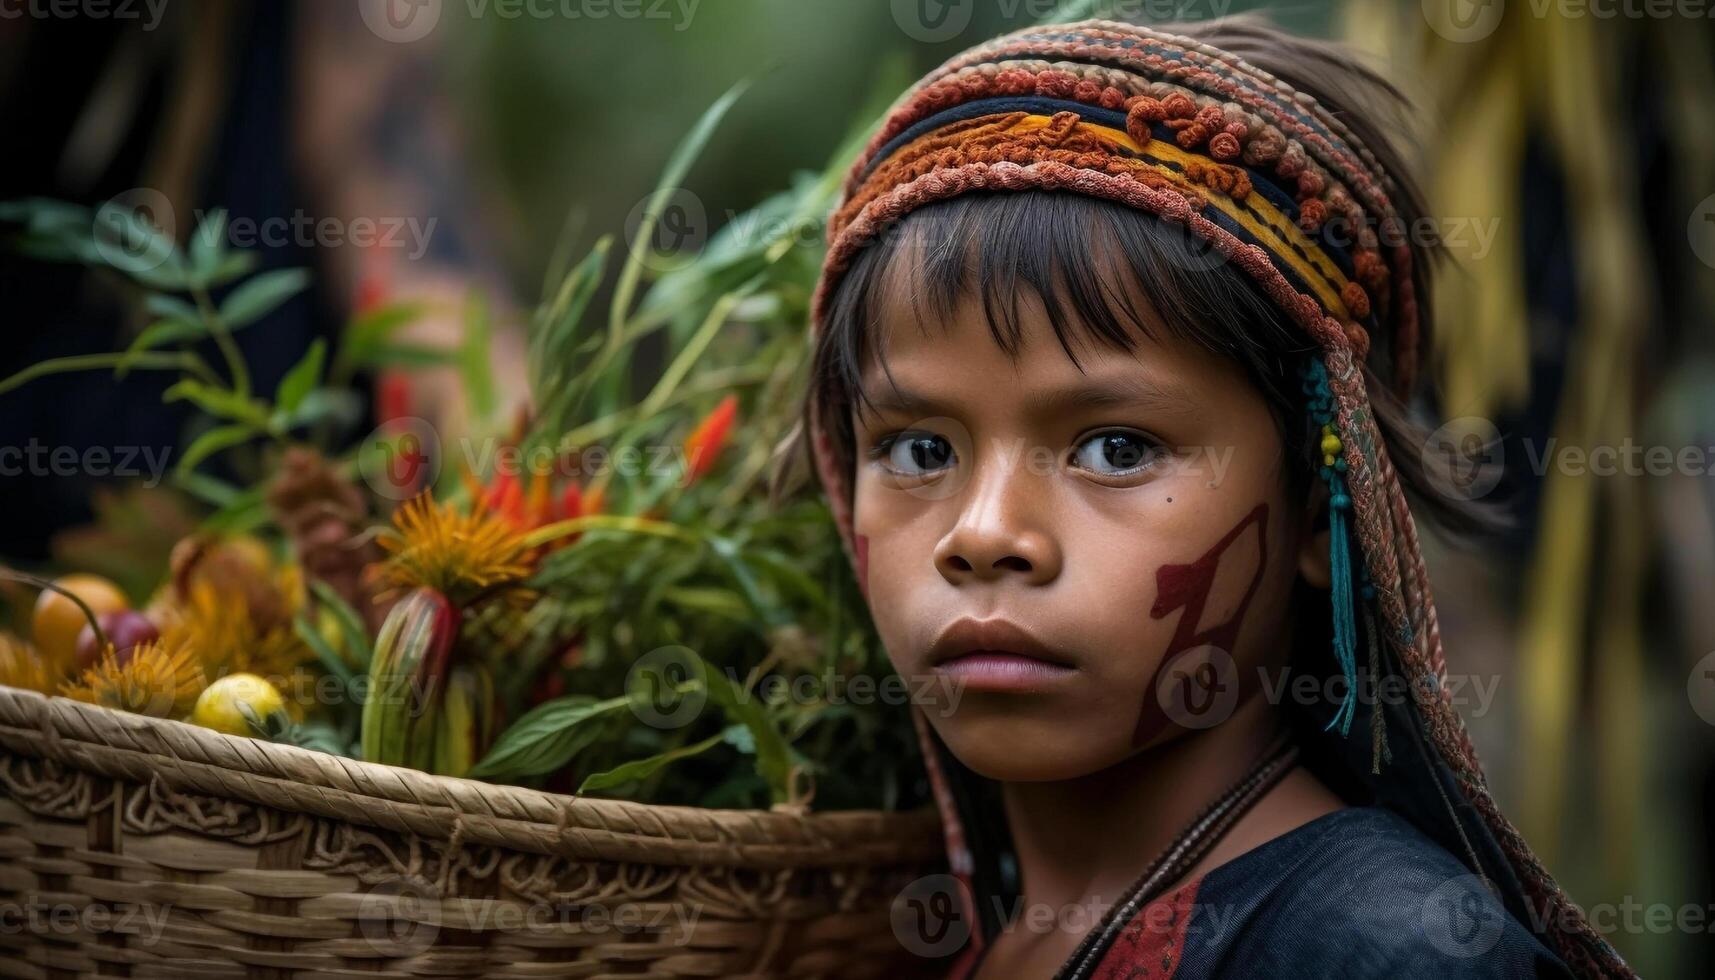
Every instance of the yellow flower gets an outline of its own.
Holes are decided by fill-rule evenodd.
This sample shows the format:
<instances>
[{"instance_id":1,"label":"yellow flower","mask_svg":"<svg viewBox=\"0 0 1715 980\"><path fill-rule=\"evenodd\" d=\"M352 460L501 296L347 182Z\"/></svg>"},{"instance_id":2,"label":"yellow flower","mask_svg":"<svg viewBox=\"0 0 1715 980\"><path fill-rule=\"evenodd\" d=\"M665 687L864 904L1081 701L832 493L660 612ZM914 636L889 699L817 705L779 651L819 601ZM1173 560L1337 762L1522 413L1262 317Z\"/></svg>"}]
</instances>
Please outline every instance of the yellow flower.
<instances>
[{"instance_id":1,"label":"yellow flower","mask_svg":"<svg viewBox=\"0 0 1715 980\"><path fill-rule=\"evenodd\" d=\"M179 717L189 711L205 686L205 674L192 648L183 645L170 647L161 639L148 644L136 646L122 662L110 644L96 665L88 670L75 682L66 684L61 692L64 696L89 703L156 717Z\"/></svg>"},{"instance_id":2,"label":"yellow flower","mask_svg":"<svg viewBox=\"0 0 1715 980\"><path fill-rule=\"evenodd\" d=\"M451 504L441 504L425 493L404 504L394 516L395 529L381 534L380 543L389 554L380 571L387 586L403 591L427 587L445 594L456 603L468 602L477 593L518 583L532 573L524 532L515 529L503 517L480 508L471 513L462 513Z\"/></svg>"},{"instance_id":3,"label":"yellow flower","mask_svg":"<svg viewBox=\"0 0 1715 980\"><path fill-rule=\"evenodd\" d=\"M55 686L55 672L50 667L45 657L22 639L11 633L0 631L0 685L52 694Z\"/></svg>"},{"instance_id":4,"label":"yellow flower","mask_svg":"<svg viewBox=\"0 0 1715 980\"><path fill-rule=\"evenodd\" d=\"M309 647L298 637L288 621L266 627L258 622L242 593L221 589L216 582L202 581L192 583L180 600L169 605L160 615L162 639L171 647L185 646L196 652L204 672L210 677L233 672L255 673L270 678L282 678L291 674L313 654Z\"/></svg>"}]
</instances>

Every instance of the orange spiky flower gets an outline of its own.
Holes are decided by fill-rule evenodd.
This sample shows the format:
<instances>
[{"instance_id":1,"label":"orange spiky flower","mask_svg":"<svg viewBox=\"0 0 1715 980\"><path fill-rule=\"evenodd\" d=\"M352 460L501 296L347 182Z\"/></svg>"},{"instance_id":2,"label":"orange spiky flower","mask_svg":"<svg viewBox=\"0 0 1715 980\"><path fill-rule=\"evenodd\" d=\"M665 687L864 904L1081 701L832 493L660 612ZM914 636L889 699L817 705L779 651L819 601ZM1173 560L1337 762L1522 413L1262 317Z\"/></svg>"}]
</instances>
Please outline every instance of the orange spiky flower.
<instances>
[{"instance_id":1,"label":"orange spiky flower","mask_svg":"<svg viewBox=\"0 0 1715 980\"><path fill-rule=\"evenodd\" d=\"M170 648L161 639L134 648L122 659L110 643L96 665L85 671L78 679L63 686L61 693L68 698L102 706L155 717L179 717L189 712L206 684L206 676L194 650L186 644Z\"/></svg>"},{"instance_id":2,"label":"orange spiky flower","mask_svg":"<svg viewBox=\"0 0 1715 980\"><path fill-rule=\"evenodd\" d=\"M388 557L381 566L381 576L386 585L402 592L424 587L436 590L461 605L483 593L519 584L534 571L524 534L501 515L479 504L468 514L449 503L439 503L425 492L403 505L394 516L394 529L382 533L379 540Z\"/></svg>"},{"instance_id":3,"label":"orange spiky flower","mask_svg":"<svg viewBox=\"0 0 1715 980\"><path fill-rule=\"evenodd\" d=\"M685 440L684 445L687 461L686 483L694 482L712 468L728 438L737 414L738 402L736 395L729 394L722 399L711 412L700 421Z\"/></svg>"},{"instance_id":4,"label":"orange spiky flower","mask_svg":"<svg viewBox=\"0 0 1715 980\"><path fill-rule=\"evenodd\" d=\"M205 672L212 678L234 672L255 673L278 685L313 657L312 649L298 636L289 619L269 621L244 602L244 596L210 581L195 582L171 604L158 607L162 639L169 648L187 647L195 651ZM303 608L301 578L295 566L285 566L275 575L293 615Z\"/></svg>"},{"instance_id":5,"label":"orange spiky flower","mask_svg":"<svg viewBox=\"0 0 1715 980\"><path fill-rule=\"evenodd\" d=\"M35 691L45 694L54 694L56 677L46 658L23 639L9 632L0 631L0 685Z\"/></svg>"}]
</instances>

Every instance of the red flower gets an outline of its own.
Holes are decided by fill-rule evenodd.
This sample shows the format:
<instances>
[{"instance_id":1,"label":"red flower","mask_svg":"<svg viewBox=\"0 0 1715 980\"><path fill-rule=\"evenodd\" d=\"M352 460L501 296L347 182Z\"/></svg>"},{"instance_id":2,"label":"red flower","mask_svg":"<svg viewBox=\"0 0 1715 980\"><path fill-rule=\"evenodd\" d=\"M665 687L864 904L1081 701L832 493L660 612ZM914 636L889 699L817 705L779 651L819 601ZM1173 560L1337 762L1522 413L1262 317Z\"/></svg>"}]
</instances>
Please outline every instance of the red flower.
<instances>
[{"instance_id":1,"label":"red flower","mask_svg":"<svg viewBox=\"0 0 1715 980\"><path fill-rule=\"evenodd\" d=\"M729 394L706 416L701 420L686 439L684 445L687 462L687 482L693 482L711 469L726 441L736 416L738 405L737 396Z\"/></svg>"},{"instance_id":2,"label":"red flower","mask_svg":"<svg viewBox=\"0 0 1715 980\"><path fill-rule=\"evenodd\" d=\"M388 370L382 372L377 379L376 394L376 415L378 425L384 425L397 419L408 417L412 414L410 379L402 372Z\"/></svg>"}]
</instances>

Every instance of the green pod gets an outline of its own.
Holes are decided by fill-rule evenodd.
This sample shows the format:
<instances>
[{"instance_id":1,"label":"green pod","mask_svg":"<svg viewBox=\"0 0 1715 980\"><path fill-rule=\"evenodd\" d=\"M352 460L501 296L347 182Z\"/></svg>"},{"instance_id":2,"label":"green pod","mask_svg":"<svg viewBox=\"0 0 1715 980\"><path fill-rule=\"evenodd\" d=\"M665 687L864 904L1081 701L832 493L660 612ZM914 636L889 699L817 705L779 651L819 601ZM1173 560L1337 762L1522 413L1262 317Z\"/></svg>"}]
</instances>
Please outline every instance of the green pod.
<instances>
[{"instance_id":1,"label":"green pod","mask_svg":"<svg viewBox=\"0 0 1715 980\"><path fill-rule=\"evenodd\" d=\"M384 764L422 767L428 760L420 757L423 743L434 746L429 723L435 715L453 644L459 631L460 614L440 592L424 587L409 594L392 609L378 633L370 668L369 684L362 715L362 750L365 760Z\"/></svg>"},{"instance_id":2,"label":"green pod","mask_svg":"<svg viewBox=\"0 0 1715 980\"><path fill-rule=\"evenodd\" d=\"M493 681L490 671L483 664L460 662L450 669L435 727L435 749L432 771L439 775L464 776L486 750L491 739L493 712Z\"/></svg>"}]
</instances>

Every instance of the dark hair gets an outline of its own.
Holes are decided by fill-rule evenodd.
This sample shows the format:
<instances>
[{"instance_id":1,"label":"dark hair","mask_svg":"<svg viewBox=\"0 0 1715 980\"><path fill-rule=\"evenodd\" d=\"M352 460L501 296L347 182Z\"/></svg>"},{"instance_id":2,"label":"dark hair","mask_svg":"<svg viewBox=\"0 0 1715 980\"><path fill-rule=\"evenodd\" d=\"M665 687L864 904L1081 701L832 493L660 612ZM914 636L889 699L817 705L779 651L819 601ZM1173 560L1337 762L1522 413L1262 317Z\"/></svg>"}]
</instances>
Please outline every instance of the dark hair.
<instances>
[{"instance_id":1,"label":"dark hair","mask_svg":"<svg viewBox=\"0 0 1715 980\"><path fill-rule=\"evenodd\" d=\"M862 399L860 375L872 358L886 371L886 356L874 327L890 299L907 294L922 323L948 319L963 298L981 299L996 344L1016 355L1020 336L1018 297L1025 287L1037 293L1061 346L1074 361L1085 342L1129 351L1140 334L1189 339L1240 364L1268 401L1290 458L1304 460L1287 478L1300 491L1316 469L1316 449L1297 374L1314 345L1237 266L1217 259L1183 227L1123 204L1066 191L969 192L911 211L857 254L828 299L824 325L814 353L807 395L818 403L835 458L849 475L855 462L850 412ZM1316 99L1345 123L1394 180L1393 198L1402 228L1421 229L1422 198L1398 148L1387 134L1403 128L1409 105L1397 88L1336 45L1287 35L1254 16L1172 27L1178 33L1230 51ZM1364 368L1373 416L1415 514L1457 537L1490 530L1498 521L1485 507L1441 491L1423 451L1429 433L1368 365ZM1440 256L1439 242L1413 234L1410 244L1421 313L1420 361L1429 362L1431 273ZM1388 338L1378 337L1370 362L1388 364ZM1119 282L1134 284L1145 301L1139 309Z\"/></svg>"}]
</instances>

